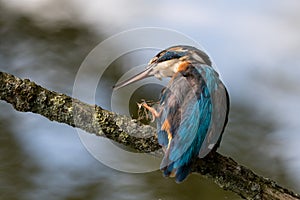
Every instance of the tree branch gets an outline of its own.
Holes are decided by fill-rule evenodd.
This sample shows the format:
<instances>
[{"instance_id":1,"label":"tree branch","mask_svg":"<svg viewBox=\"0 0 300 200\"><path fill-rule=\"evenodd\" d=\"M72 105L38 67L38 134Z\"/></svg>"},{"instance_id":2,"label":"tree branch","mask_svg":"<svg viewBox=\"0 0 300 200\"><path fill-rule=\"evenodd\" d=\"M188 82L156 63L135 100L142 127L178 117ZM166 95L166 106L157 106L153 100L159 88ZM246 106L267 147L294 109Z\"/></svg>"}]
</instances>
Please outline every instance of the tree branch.
<instances>
[{"instance_id":1,"label":"tree branch","mask_svg":"<svg viewBox=\"0 0 300 200\"><path fill-rule=\"evenodd\" d=\"M51 91L44 88L27 79L23 80L7 73L0 72L0 99L12 104L16 110L23 112L33 112L44 116L50 120L67 124L73 127L79 128L93 134L100 136L104 136L112 140L132 148L139 152L150 153L162 154L160 147L154 134L157 131L152 127L139 124L135 121L125 116L118 115L109 111L105 110L98 106L87 104L63 94ZM192 167L193 172L201 174L214 180L214 182L224 189L233 191L245 199L300 199L300 195L278 185L272 180L259 176L245 167L240 165L231 158L222 155L216 152L208 155L206 158L197 160Z\"/></svg>"}]
</instances>

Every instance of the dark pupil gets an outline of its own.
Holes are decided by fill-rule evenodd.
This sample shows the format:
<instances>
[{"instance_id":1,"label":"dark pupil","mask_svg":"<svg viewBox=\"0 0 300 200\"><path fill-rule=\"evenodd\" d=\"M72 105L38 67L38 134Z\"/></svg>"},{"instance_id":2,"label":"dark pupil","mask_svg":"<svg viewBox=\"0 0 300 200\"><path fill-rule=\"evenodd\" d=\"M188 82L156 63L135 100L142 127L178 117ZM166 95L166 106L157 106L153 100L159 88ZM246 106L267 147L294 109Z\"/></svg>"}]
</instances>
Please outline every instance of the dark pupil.
<instances>
[{"instance_id":1,"label":"dark pupil","mask_svg":"<svg viewBox=\"0 0 300 200\"><path fill-rule=\"evenodd\" d=\"M162 62L168 60L179 58L183 56L184 54L184 52L178 52L170 51L168 52L167 52L162 56L159 58L158 58L157 62Z\"/></svg>"}]
</instances>

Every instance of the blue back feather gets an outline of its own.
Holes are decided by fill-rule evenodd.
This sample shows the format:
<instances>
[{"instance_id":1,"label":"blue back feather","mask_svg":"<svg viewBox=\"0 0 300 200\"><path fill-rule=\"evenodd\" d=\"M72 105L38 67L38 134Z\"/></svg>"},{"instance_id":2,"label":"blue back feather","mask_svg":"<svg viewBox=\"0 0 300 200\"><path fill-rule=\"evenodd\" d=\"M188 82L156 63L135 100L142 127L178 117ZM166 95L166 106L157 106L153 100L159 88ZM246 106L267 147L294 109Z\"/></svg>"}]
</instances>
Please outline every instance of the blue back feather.
<instances>
[{"instance_id":1,"label":"blue back feather","mask_svg":"<svg viewBox=\"0 0 300 200\"><path fill-rule=\"evenodd\" d=\"M200 73L202 70L197 69L191 65L183 74L178 73L174 76L172 82L170 82L166 89L162 91L160 104L162 111L162 116L157 120L158 137L159 143L166 148L165 155L161 164L161 169L164 170L164 175L168 177L171 173L175 173L176 181L180 182L185 179L190 172L190 164L193 159L198 156L201 146L206 136L211 123L212 109L212 103L210 94L210 90L204 79ZM166 130L162 130L162 125L167 119L171 126L170 131L172 135L172 138L169 142Z\"/></svg>"}]
</instances>

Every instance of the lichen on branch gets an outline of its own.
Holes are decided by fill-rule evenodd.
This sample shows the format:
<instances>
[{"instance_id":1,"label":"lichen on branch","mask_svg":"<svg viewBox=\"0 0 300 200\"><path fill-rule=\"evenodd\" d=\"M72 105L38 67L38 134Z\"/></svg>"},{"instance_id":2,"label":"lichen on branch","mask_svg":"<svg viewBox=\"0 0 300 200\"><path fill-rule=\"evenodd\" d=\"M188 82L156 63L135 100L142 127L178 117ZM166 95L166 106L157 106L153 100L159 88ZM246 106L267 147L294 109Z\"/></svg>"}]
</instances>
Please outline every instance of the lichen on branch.
<instances>
[{"instance_id":1,"label":"lichen on branch","mask_svg":"<svg viewBox=\"0 0 300 200\"><path fill-rule=\"evenodd\" d=\"M23 112L30 112L42 115L52 121L55 121L79 128L89 133L105 137L134 149L138 152L149 153L155 152L156 155L161 155L160 147L155 136L155 130L153 127L140 124L126 116L118 115L112 112L105 110L98 106L94 105L90 105L63 94L48 90L27 79L21 79L4 72L0 72L0 99L5 101L10 104L17 110ZM296 199L300 199L300 195L280 186L272 180L259 176L245 167L240 165L231 158L222 155L216 152L209 154L205 159L198 159L193 165L192 171L206 177L211 179L222 188L233 191L245 199L286 199L291 200Z\"/></svg>"}]
</instances>

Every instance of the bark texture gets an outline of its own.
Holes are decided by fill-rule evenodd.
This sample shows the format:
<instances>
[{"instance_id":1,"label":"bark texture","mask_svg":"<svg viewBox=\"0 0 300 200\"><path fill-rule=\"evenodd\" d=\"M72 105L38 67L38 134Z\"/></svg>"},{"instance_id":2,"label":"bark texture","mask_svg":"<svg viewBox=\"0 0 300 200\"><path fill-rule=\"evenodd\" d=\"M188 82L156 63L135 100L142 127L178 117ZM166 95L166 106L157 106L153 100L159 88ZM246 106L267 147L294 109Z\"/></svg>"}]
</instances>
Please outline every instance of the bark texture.
<instances>
[{"instance_id":1,"label":"bark texture","mask_svg":"<svg viewBox=\"0 0 300 200\"><path fill-rule=\"evenodd\" d=\"M17 110L23 112L30 112L39 114L49 119L49 120L67 124L73 127L79 128L89 133L106 137L114 141L127 146L139 152L156 154L157 155L162 155L155 133L155 129L153 127L140 124L126 116L118 115L95 105L90 105L63 94L48 90L27 79L21 79L4 72L0 72L0 99L5 101L10 104ZM216 152L209 154L205 159L198 159L193 166L193 172L198 173L214 180L214 182L224 189L232 191L246 199L261 199L284 200L300 199L300 196L292 191L282 187L273 181L260 176L245 167L240 165L231 158L227 157Z\"/></svg>"}]
</instances>

